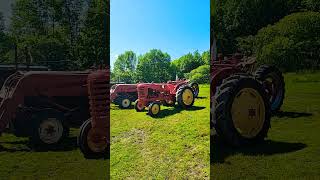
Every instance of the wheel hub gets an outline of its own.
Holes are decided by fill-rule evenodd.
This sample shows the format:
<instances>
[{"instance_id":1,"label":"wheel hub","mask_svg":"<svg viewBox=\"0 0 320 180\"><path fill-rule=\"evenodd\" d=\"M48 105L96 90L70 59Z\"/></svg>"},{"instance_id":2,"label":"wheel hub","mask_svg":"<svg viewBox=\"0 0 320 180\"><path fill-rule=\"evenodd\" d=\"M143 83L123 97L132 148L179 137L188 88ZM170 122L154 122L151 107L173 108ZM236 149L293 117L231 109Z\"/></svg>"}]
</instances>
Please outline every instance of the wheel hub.
<instances>
[{"instance_id":1,"label":"wheel hub","mask_svg":"<svg viewBox=\"0 0 320 180\"><path fill-rule=\"evenodd\" d=\"M154 104L151 108L152 113L154 114L158 114L160 109L159 105L158 104Z\"/></svg>"},{"instance_id":2,"label":"wheel hub","mask_svg":"<svg viewBox=\"0 0 320 180\"><path fill-rule=\"evenodd\" d=\"M55 143L59 141L63 134L63 127L61 123L57 119L53 118L49 118L41 122L39 129L39 136L42 141L47 144L51 144Z\"/></svg>"},{"instance_id":3,"label":"wheel hub","mask_svg":"<svg viewBox=\"0 0 320 180\"><path fill-rule=\"evenodd\" d=\"M122 106L125 107L131 106L130 105L130 100L128 99L124 99L122 102Z\"/></svg>"},{"instance_id":4,"label":"wheel hub","mask_svg":"<svg viewBox=\"0 0 320 180\"><path fill-rule=\"evenodd\" d=\"M260 132L263 127L263 126L265 119L265 108L264 101L261 95L254 89L248 88L244 88L236 95L232 104L231 112L234 125L238 132L243 136L248 138L252 138L256 136Z\"/></svg>"},{"instance_id":5,"label":"wheel hub","mask_svg":"<svg viewBox=\"0 0 320 180\"><path fill-rule=\"evenodd\" d=\"M187 105L191 105L193 101L194 96L193 92L189 89L185 89L182 95L183 102Z\"/></svg>"}]
</instances>

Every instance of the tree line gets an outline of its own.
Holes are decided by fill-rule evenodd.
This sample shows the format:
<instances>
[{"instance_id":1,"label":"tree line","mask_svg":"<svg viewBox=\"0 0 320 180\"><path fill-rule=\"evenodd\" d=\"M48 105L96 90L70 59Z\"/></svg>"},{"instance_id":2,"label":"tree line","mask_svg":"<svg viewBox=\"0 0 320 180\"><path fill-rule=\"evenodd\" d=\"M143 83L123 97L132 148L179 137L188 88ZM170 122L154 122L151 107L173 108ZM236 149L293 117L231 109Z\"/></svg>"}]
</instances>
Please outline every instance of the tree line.
<instances>
[{"instance_id":1,"label":"tree line","mask_svg":"<svg viewBox=\"0 0 320 180\"><path fill-rule=\"evenodd\" d=\"M165 82L171 80L186 78L199 83L209 83L210 61L210 55L209 51L204 51L202 54L197 51L184 55L174 60L171 60L171 56L169 54L158 49L153 49L148 52L144 54L138 56L132 51L126 51L122 54L117 57L114 64L111 74L112 81L117 82L133 83L142 82Z\"/></svg>"},{"instance_id":2,"label":"tree line","mask_svg":"<svg viewBox=\"0 0 320 180\"><path fill-rule=\"evenodd\" d=\"M246 55L251 56L255 56L260 64L270 64L275 65L285 71L297 71L307 69L319 69L320 49L320 0L257 0L214 0L212 7L212 28L216 34L218 51L219 53L230 54L237 52L241 52Z\"/></svg>"},{"instance_id":3,"label":"tree line","mask_svg":"<svg viewBox=\"0 0 320 180\"><path fill-rule=\"evenodd\" d=\"M0 63L12 63L16 58L18 62L24 62L28 59L32 64L43 65L47 65L54 70L77 70L86 69L93 65L98 65L109 60L109 42L108 44L109 35L108 0L17 0L12 6L12 16L9 25L5 26L2 13L0 13ZM17 56L15 58L15 49L17 49Z\"/></svg>"}]
</instances>

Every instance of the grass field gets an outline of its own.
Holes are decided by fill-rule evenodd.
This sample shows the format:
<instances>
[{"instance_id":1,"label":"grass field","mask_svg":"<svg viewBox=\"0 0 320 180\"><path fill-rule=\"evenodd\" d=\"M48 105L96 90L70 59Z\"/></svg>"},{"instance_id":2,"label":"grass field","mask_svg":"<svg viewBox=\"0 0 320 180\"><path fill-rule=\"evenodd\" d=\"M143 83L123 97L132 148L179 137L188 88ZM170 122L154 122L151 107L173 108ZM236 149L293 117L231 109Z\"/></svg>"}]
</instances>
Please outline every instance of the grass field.
<instances>
[{"instance_id":1,"label":"grass field","mask_svg":"<svg viewBox=\"0 0 320 180\"><path fill-rule=\"evenodd\" d=\"M209 117L210 110L209 87L208 85L200 86L199 99L196 99L193 109L187 110L182 110L176 107L167 107L161 106L160 118L152 118L144 112L137 112L133 109L127 110L122 110L113 104L111 107L111 154L110 166L112 179L187 179L209 179L210 164L209 145L210 138Z\"/></svg>"},{"instance_id":2,"label":"grass field","mask_svg":"<svg viewBox=\"0 0 320 180\"><path fill-rule=\"evenodd\" d=\"M78 130L72 129L70 138L69 138L60 146L55 149L57 150L46 152L34 152L30 149L28 138L18 138L9 134L4 134L0 138L0 179L28 179L32 180L37 179L66 179L70 180L77 179L105 179L108 173L109 161L107 160L86 160L80 152L81 151L77 148L76 137L78 133Z\"/></svg>"},{"instance_id":3,"label":"grass field","mask_svg":"<svg viewBox=\"0 0 320 180\"><path fill-rule=\"evenodd\" d=\"M252 147L234 150L217 141L212 144L211 161L211 177L214 179L319 179L320 175L320 83L320 73L306 74L292 74L285 75L286 87L286 98L282 110L283 112L276 115L272 118L271 127L267 140L262 144Z\"/></svg>"}]
</instances>

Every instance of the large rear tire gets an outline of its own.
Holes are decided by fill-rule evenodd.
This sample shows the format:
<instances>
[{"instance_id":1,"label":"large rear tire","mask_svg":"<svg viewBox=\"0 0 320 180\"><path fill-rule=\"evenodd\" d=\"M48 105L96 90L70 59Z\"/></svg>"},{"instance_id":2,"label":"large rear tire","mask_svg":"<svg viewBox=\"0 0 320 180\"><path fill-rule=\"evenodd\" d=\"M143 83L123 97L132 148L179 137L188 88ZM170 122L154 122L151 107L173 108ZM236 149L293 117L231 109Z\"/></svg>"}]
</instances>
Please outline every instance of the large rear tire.
<instances>
[{"instance_id":1,"label":"large rear tire","mask_svg":"<svg viewBox=\"0 0 320 180\"><path fill-rule=\"evenodd\" d=\"M176 98L179 106L180 106L186 109L187 108L189 108L193 106L195 98L194 95L193 89L189 86L181 86L178 90L176 94Z\"/></svg>"},{"instance_id":2,"label":"large rear tire","mask_svg":"<svg viewBox=\"0 0 320 180\"><path fill-rule=\"evenodd\" d=\"M85 158L90 159L95 159L106 158L108 154L109 147L107 143L108 142L101 142L103 141L96 142L94 138L93 131L91 123L91 120L89 119L84 122L80 128L80 132L77 141L78 141L78 145Z\"/></svg>"},{"instance_id":3,"label":"large rear tire","mask_svg":"<svg viewBox=\"0 0 320 180\"><path fill-rule=\"evenodd\" d=\"M281 72L277 67L264 65L260 67L259 67L255 73L255 76L257 80L261 81L264 87L267 92L271 106L271 112L275 112L279 111L283 103L285 95L285 84L283 76Z\"/></svg>"},{"instance_id":4,"label":"large rear tire","mask_svg":"<svg viewBox=\"0 0 320 180\"><path fill-rule=\"evenodd\" d=\"M270 127L270 105L265 91L262 85L258 81L253 78L248 76L234 75L226 80L220 87L219 91L216 93L213 105L212 124L216 130L217 134L229 144L233 146L239 146L257 143L263 141L267 134Z\"/></svg>"}]
</instances>

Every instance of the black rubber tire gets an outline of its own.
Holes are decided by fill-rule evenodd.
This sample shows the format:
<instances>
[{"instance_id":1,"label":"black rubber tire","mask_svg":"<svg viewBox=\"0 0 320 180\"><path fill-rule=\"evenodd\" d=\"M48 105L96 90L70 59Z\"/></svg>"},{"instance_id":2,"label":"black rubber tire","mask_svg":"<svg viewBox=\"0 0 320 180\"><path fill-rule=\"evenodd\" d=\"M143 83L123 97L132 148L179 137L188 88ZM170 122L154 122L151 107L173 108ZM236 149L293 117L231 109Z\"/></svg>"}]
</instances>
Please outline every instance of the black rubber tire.
<instances>
[{"instance_id":1,"label":"black rubber tire","mask_svg":"<svg viewBox=\"0 0 320 180\"><path fill-rule=\"evenodd\" d=\"M36 112L32 118L32 129L30 138L30 142L35 146L33 147L39 147L46 148L50 149L55 147L59 144L69 135L70 129L66 122L65 123L65 118L63 113L57 110L51 109L47 109ZM61 137L55 142L50 143L50 144L42 140L40 136L40 127L41 123L49 118L52 119L56 120L61 126L63 128Z\"/></svg>"},{"instance_id":2,"label":"black rubber tire","mask_svg":"<svg viewBox=\"0 0 320 180\"><path fill-rule=\"evenodd\" d=\"M139 100L137 99L135 102L134 107L137 112L141 112L145 110L145 108L144 106L141 110L138 106L139 105L137 105Z\"/></svg>"},{"instance_id":3,"label":"black rubber tire","mask_svg":"<svg viewBox=\"0 0 320 180\"><path fill-rule=\"evenodd\" d=\"M194 93L194 97L197 98L199 94L199 84L194 82L190 83L190 85L191 89L192 88Z\"/></svg>"},{"instance_id":4,"label":"black rubber tire","mask_svg":"<svg viewBox=\"0 0 320 180\"><path fill-rule=\"evenodd\" d=\"M253 78L249 76L234 75L234 76L228 78L229 80L225 81L220 87L219 91L215 94L215 103L213 103L212 118L212 125L215 129L218 135L222 137L229 145L237 147L245 145L254 144L263 141L267 134L270 127L271 112L270 108L270 104L268 100L267 95L261 83ZM264 101L265 111L265 118L262 129L256 136L251 138L247 138L241 135L235 127L232 120L231 109L233 101L238 92L244 88L251 88L255 90L260 94Z\"/></svg>"},{"instance_id":5,"label":"black rubber tire","mask_svg":"<svg viewBox=\"0 0 320 180\"><path fill-rule=\"evenodd\" d=\"M185 86L187 85L179 87L178 91L177 89L176 97L176 101L177 101L179 106L185 109L192 107L194 103L195 98L194 96L194 92L193 95L193 99L191 104L189 105L188 105L183 102L183 97L182 99L183 92L187 89L191 90L193 93L193 89L189 86Z\"/></svg>"},{"instance_id":6,"label":"black rubber tire","mask_svg":"<svg viewBox=\"0 0 320 180\"><path fill-rule=\"evenodd\" d=\"M270 97L271 110L272 112L276 112L279 111L283 103L285 96L285 85L284 78L281 71L277 68L273 66L263 65L256 70L255 75L256 79L264 83L267 78L270 77L274 80L275 80L277 85L276 89L277 93L276 93L275 97Z\"/></svg>"},{"instance_id":7,"label":"black rubber tire","mask_svg":"<svg viewBox=\"0 0 320 180\"><path fill-rule=\"evenodd\" d=\"M148 109L148 115L152 116L150 117L155 117L160 113L161 109L161 104L158 102L153 102L149 104ZM152 111L152 107L154 106L159 106L159 110L157 114L156 112L155 115Z\"/></svg>"},{"instance_id":8,"label":"black rubber tire","mask_svg":"<svg viewBox=\"0 0 320 180\"><path fill-rule=\"evenodd\" d=\"M123 109L129 109L131 106L132 101L131 100L129 97L124 95L125 96L120 96L118 100L117 99L119 107ZM123 100L124 101L127 100L129 102L128 105L124 106L123 104Z\"/></svg>"},{"instance_id":9,"label":"black rubber tire","mask_svg":"<svg viewBox=\"0 0 320 180\"><path fill-rule=\"evenodd\" d=\"M100 152L96 152L92 151L88 145L87 141L87 137L90 129L92 128L91 123L91 119L87 120L81 125L79 135L77 139L77 143L80 149L86 159L96 159L107 158L108 156L110 146L107 146L107 147L104 151Z\"/></svg>"}]
</instances>

